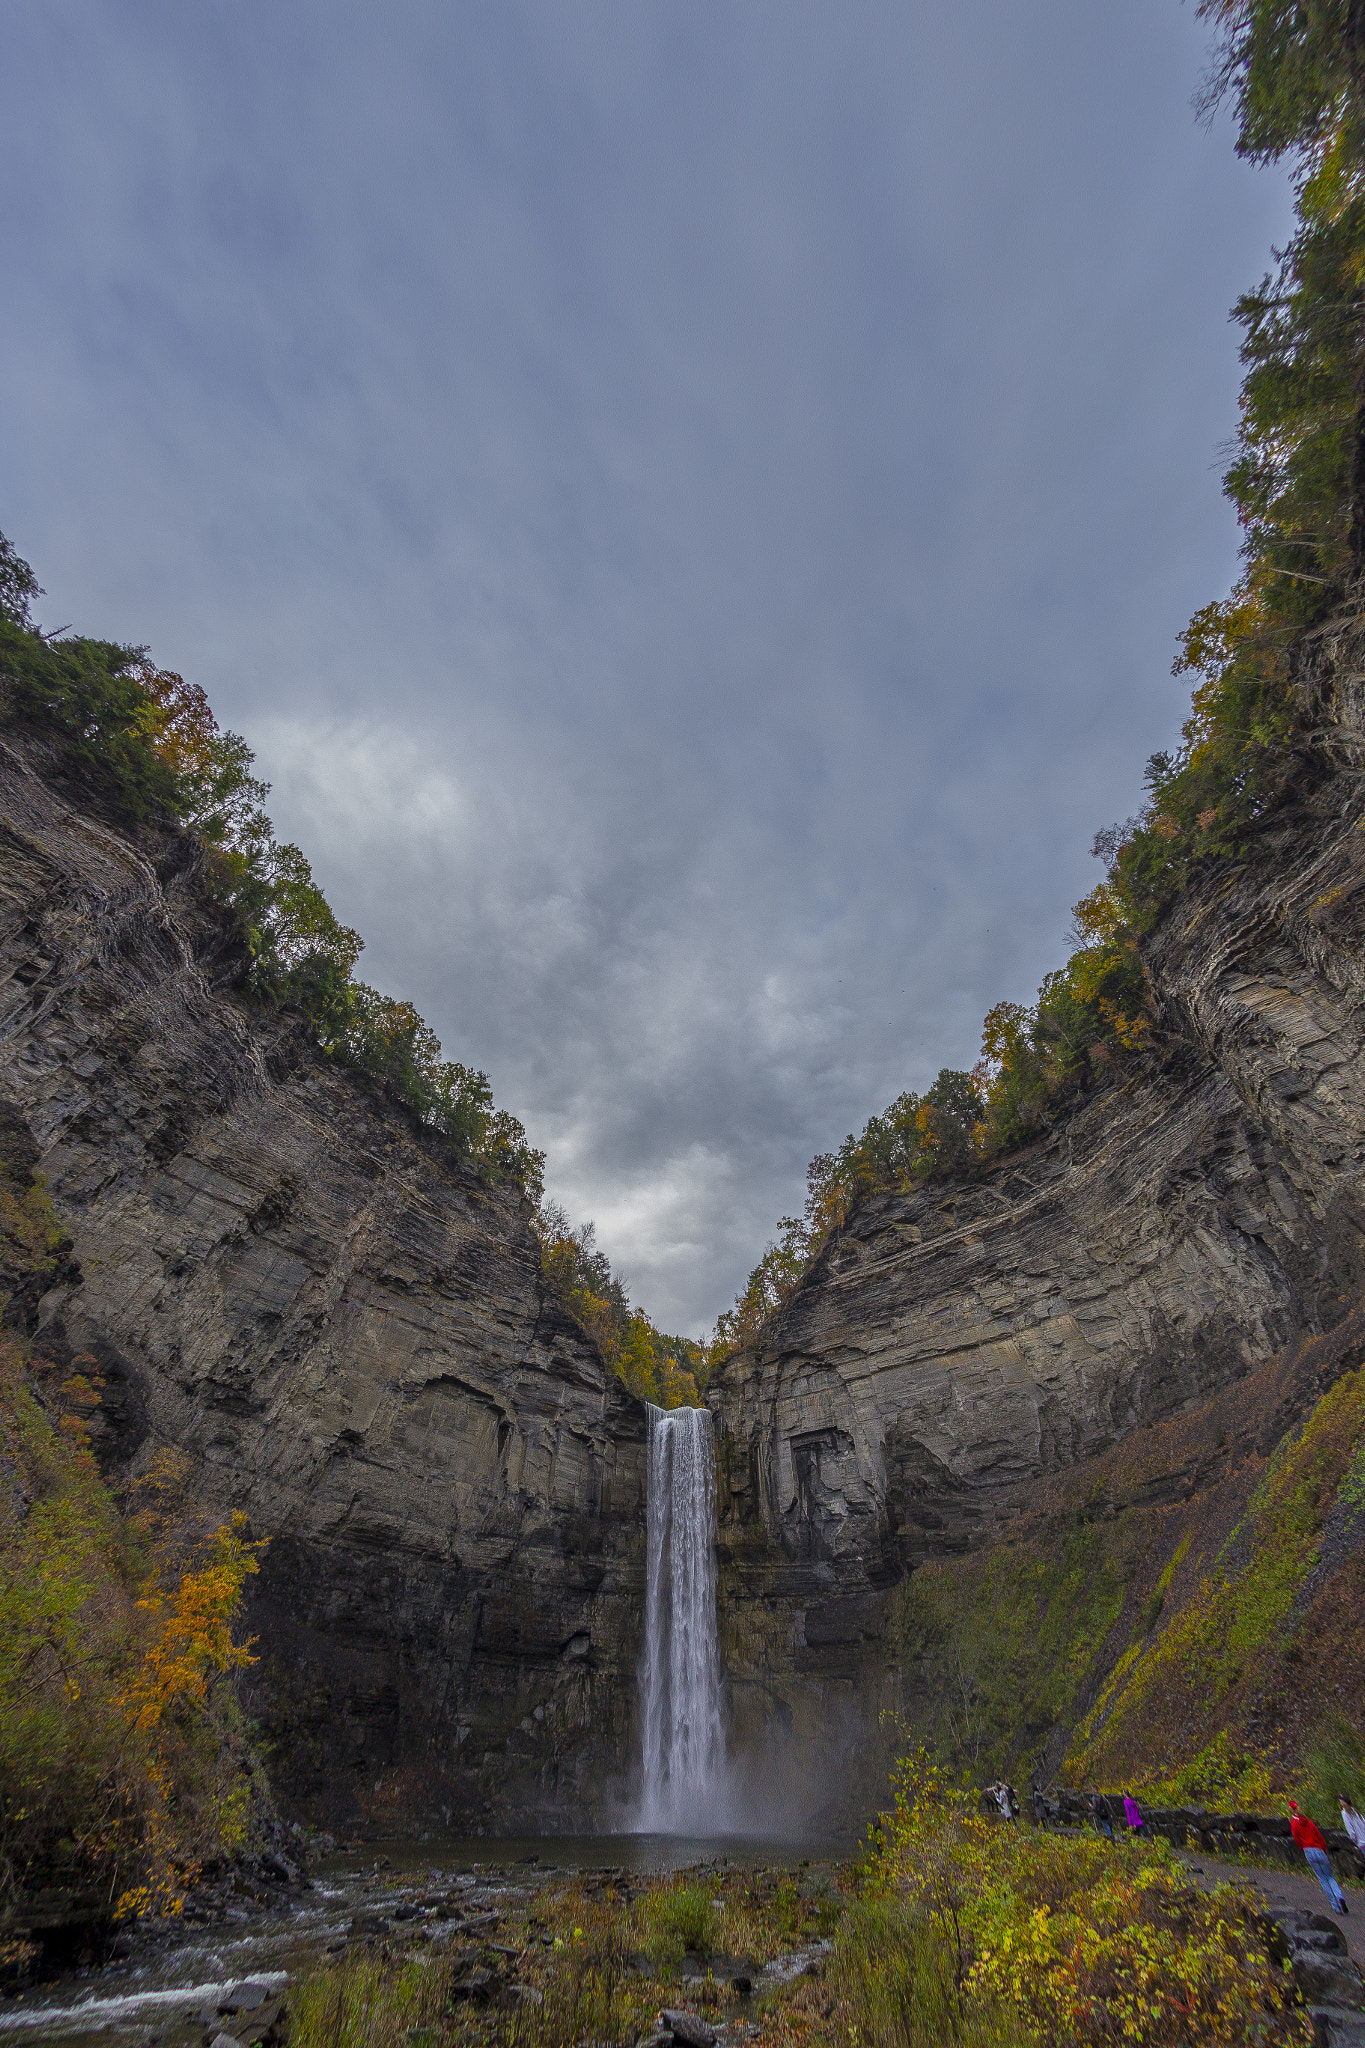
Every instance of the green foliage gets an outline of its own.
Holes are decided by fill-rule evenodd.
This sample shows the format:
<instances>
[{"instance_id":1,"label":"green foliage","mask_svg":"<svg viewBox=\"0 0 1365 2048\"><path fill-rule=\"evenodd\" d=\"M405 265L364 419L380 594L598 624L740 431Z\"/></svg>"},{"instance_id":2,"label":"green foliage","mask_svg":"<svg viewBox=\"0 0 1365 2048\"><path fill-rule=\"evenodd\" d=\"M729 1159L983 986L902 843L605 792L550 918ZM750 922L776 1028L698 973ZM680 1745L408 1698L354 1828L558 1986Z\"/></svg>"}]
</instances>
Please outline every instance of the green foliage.
<instances>
[{"instance_id":1,"label":"green foliage","mask_svg":"<svg viewBox=\"0 0 1365 2048\"><path fill-rule=\"evenodd\" d=\"M1339 1709L1332 1710L1305 1743L1301 1755L1298 1779L1300 1804L1324 1827L1341 1827L1341 1808L1346 1802L1365 1813L1365 1736L1355 1722Z\"/></svg>"},{"instance_id":2,"label":"green foliage","mask_svg":"<svg viewBox=\"0 0 1365 2048\"><path fill-rule=\"evenodd\" d=\"M1211 1741L1229 1721L1235 1699L1293 1648L1297 1634L1296 1597L1317 1559L1322 1527L1352 1476L1365 1431L1365 1370L1346 1374L1320 1400L1301 1431L1284 1441L1266 1468L1245 1517L1217 1560L1158 1634L1137 1640L1117 1665L1080 1728L1066 1768L1072 1782L1093 1784L1143 1778L1142 1763L1155 1752L1204 1774L1212 1794L1219 1771L1244 1802L1260 1760L1244 1748L1234 1752ZM1190 1756L1201 1740L1211 1745Z\"/></svg>"},{"instance_id":3,"label":"green foliage","mask_svg":"<svg viewBox=\"0 0 1365 2048\"><path fill-rule=\"evenodd\" d=\"M1310 738L1296 724L1292 669L1303 634L1340 607L1365 564L1365 49L1353 0L1203 0L1200 10L1219 30L1205 105L1230 95L1238 121L1238 152L1257 162L1291 158L1296 197L1296 229L1274 272L1236 303L1245 373L1235 454L1224 481L1243 531L1245 570L1229 598L1201 608L1183 634L1175 670L1198 678L1179 748L1151 756L1141 814L1096 836L1108 879L1076 908L1078 945L1065 967L1046 978L1032 1007L1002 1002L985 1019L982 1062L970 1079L982 1108L977 1122L949 1110L922 1128L923 1103L907 1094L810 1170L820 1187L820 1227L788 1218L716 1334L724 1353L753 1341L766 1318L788 1298L827 1236L870 1191L966 1169L1030 1140L1084 1087L1144 1049L1151 1030L1138 945L1170 901L1211 860L1243 855L1260 820L1315 772Z\"/></svg>"},{"instance_id":4,"label":"green foliage","mask_svg":"<svg viewBox=\"0 0 1365 2048\"><path fill-rule=\"evenodd\" d=\"M27 632L34 630L31 615L31 600L43 593L29 564L21 558L8 540L0 534L0 619Z\"/></svg>"},{"instance_id":5,"label":"green foliage","mask_svg":"<svg viewBox=\"0 0 1365 2048\"><path fill-rule=\"evenodd\" d=\"M31 625L27 601L39 591L30 568L0 535L0 721L37 735L55 752L58 770L93 790L128 822L175 821L195 833L203 845L210 887L235 924L246 956L245 986L258 1001L299 1009L329 1055L365 1074L480 1168L519 1181L535 1202L541 1193L544 1160L514 1116L495 1109L486 1075L457 1062L442 1062L440 1042L411 1004L382 995L352 977L363 940L335 917L300 847L278 841L264 806L270 787L254 774L254 756L242 736L220 730L202 689L151 663L146 650L82 639L45 640Z\"/></svg>"},{"instance_id":6,"label":"green foliage","mask_svg":"<svg viewBox=\"0 0 1365 2048\"><path fill-rule=\"evenodd\" d=\"M1208 105L1230 94L1239 124L1238 152L1256 161L1291 158L1296 196L1296 229L1274 272L1236 303L1245 372L1236 450L1224 484L1243 528L1245 571L1230 598L1197 612L1184 636L1176 669L1200 676L1179 751L1154 755L1148 769L1149 803L1120 850L1117 884L1132 923L1144 929L1204 858L1242 852L1249 832L1304 766L1295 726L1291 677L1298 636L1338 606L1365 559L1365 83L1358 22L1345 0L1206 0L1200 11L1218 22L1220 38L1209 82Z\"/></svg>"},{"instance_id":7,"label":"green foliage","mask_svg":"<svg viewBox=\"0 0 1365 2048\"><path fill-rule=\"evenodd\" d=\"M1041 1833L1025 1825L1000 1825L983 1818L975 1792L948 1779L922 1752L896 1766L893 1807L880 1818L866 1870L864 1895L883 1907L870 1926L850 1915L840 1940L851 1947L861 1931L885 1943L888 1924L919 1923L912 1951L927 2010L945 2014L935 2034L904 2032L904 2041L967 2039L1180 2045L1310 2041L1311 2027L1296 2007L1293 1987L1267 1946L1261 1902L1249 1886L1223 1885L1207 1893L1197 1890L1164 1842L1133 1844ZM870 1971L842 1964L845 1981L878 2012L877 1992L868 1993ZM883 2009L880 2026L895 2022Z\"/></svg>"},{"instance_id":8,"label":"green foliage","mask_svg":"<svg viewBox=\"0 0 1365 2048\"><path fill-rule=\"evenodd\" d=\"M519 1180L533 1201L541 1196L544 1155L530 1147L522 1124L508 1112L495 1110L487 1076L458 1062L441 1061L441 1044L411 1004L386 997L361 983L351 982L335 995L335 1007L317 1023L322 1041L335 1055L368 1074L482 1168Z\"/></svg>"},{"instance_id":9,"label":"green foliage","mask_svg":"<svg viewBox=\"0 0 1365 2048\"><path fill-rule=\"evenodd\" d=\"M1065 967L1046 977L1033 1008L1002 1001L984 1019L981 1060L971 1074L944 1068L923 1097L909 1090L833 1153L819 1155L809 1164L804 1214L781 1219L778 1238L768 1246L731 1309L717 1319L709 1355L715 1363L757 1340L766 1320L789 1300L830 1237L870 1194L890 1188L907 1194L934 1181L969 1173L1030 1139L1078 1092L1123 1059L1143 1050L1148 1036L1147 993L1134 930L1125 922L1116 891L1106 881L1073 909L1078 946Z\"/></svg>"},{"instance_id":10,"label":"green foliage","mask_svg":"<svg viewBox=\"0 0 1365 2048\"><path fill-rule=\"evenodd\" d=\"M376 1957L350 1957L342 1966L304 1974L291 2000L290 2040L300 2048L408 2048L409 2043L422 2043L425 2028L440 2028L448 2009L448 1970L427 1967L428 1958L408 1960L397 1968L388 1967Z\"/></svg>"},{"instance_id":11,"label":"green foliage","mask_svg":"<svg viewBox=\"0 0 1365 2048\"><path fill-rule=\"evenodd\" d=\"M781 1219L779 1238L766 1249L734 1304L716 1323L709 1355L714 1363L757 1340L766 1320L789 1300L830 1237L870 1194L891 1188L907 1194L936 1180L968 1174L1032 1138L1069 1101L1116 1065L1144 1050L1149 1035L1148 998L1134 927L1127 921L1112 875L1073 908L1075 950L1065 968L1046 976L1034 1007L1002 1001L983 1020L982 1058L972 1073L944 1069L923 1097L909 1090L833 1153L819 1155L809 1164L804 1214ZM1118 843L1113 835L1100 834L1094 850L1113 864Z\"/></svg>"},{"instance_id":12,"label":"green foliage","mask_svg":"<svg viewBox=\"0 0 1365 2048\"><path fill-rule=\"evenodd\" d=\"M80 1358L66 1377L36 1369L18 1342L0 1335L0 1915L25 1894L56 1885L95 1890L121 1913L176 1909L201 1860L233 1850L269 1804L262 1774L233 1698L230 1676L253 1658L235 1632L245 1579L258 1568L240 1519L216 1529L197 1514L189 1497L187 1461L163 1451L119 1503L102 1479L90 1445L90 1420L99 1403L101 1382ZM6 1225L6 1256L0 1276L9 1289L44 1272L62 1236L41 1183L31 1182L13 1148L0 1161L0 1221Z\"/></svg>"},{"instance_id":13,"label":"green foliage","mask_svg":"<svg viewBox=\"0 0 1365 2048\"><path fill-rule=\"evenodd\" d=\"M696 1885L679 1882L651 1893L646 1910L649 1952L659 1960L680 1962L686 1952L706 1957L717 1944L719 1917L710 1893Z\"/></svg>"},{"instance_id":14,"label":"green foliage","mask_svg":"<svg viewBox=\"0 0 1365 2048\"><path fill-rule=\"evenodd\" d=\"M596 1342L607 1363L633 1394L666 1409L699 1405L709 1360L706 1351L693 1340L662 1334L644 1312L632 1306L622 1281L613 1273L608 1257L597 1245L593 1222L574 1227L560 1204L542 1201L532 1222L541 1243L542 1271L581 1325Z\"/></svg>"},{"instance_id":15,"label":"green foliage","mask_svg":"<svg viewBox=\"0 0 1365 2048\"><path fill-rule=\"evenodd\" d=\"M1190 1760L1165 1777L1141 1771L1133 1781L1152 1804L1167 1806L1195 1805L1217 1814L1266 1810L1274 1797L1272 1768L1267 1759L1224 1728ZM1333 1814L1331 1825L1339 1825L1339 1814Z\"/></svg>"},{"instance_id":16,"label":"green foliage","mask_svg":"<svg viewBox=\"0 0 1365 2048\"><path fill-rule=\"evenodd\" d=\"M733 2037L751 2029L773 2048L840 2042L855 2048L1080 2048L1123 2041L1135 2048L1217 2048L1235 2043L1308 2044L1312 2034L1287 1973L1267 1950L1260 1900L1242 1884L1198 1892L1164 1844L1105 1843L998 1825L982 1816L975 1791L944 1778L921 1757L903 1762L864 1865L838 1873L838 1895L822 1879L757 1870L708 1870L705 1891L683 1877L634 1884L634 1896L556 1878L522 1908L509 1902L495 1950L466 1935L415 1956L356 1956L314 1967L290 1996L293 2048L451 2048L474 2037L511 2048L617 2048L649 2036L661 2007L691 2006ZM678 1984L689 1951L758 1959L785 1954L817 1929L834 1937L831 1952L811 1971L795 1967L787 1982L741 1998L722 1973ZM467 2000L471 1965L516 1979L479 2012Z\"/></svg>"},{"instance_id":17,"label":"green foliage","mask_svg":"<svg viewBox=\"0 0 1365 2048\"><path fill-rule=\"evenodd\" d=\"M178 812L175 779L153 744L158 727L159 709L146 684L148 668L143 650L87 639L72 639L50 644L6 618L0 618L0 720L41 734L54 750L58 771L84 781L99 798L116 805L133 823Z\"/></svg>"},{"instance_id":18,"label":"green foliage","mask_svg":"<svg viewBox=\"0 0 1365 2048\"><path fill-rule=\"evenodd\" d=\"M859 1202L880 1187L911 1189L968 1167L976 1159L984 1110L976 1076L944 1069L924 1096L906 1091L880 1116L872 1117L860 1135L849 1134L837 1152L817 1156L808 1167L806 1199L802 1216L781 1218L778 1239L768 1246L731 1309L717 1320L709 1356L716 1362L755 1340L765 1320L789 1299L835 1229L845 1223Z\"/></svg>"},{"instance_id":19,"label":"green foliage","mask_svg":"<svg viewBox=\"0 0 1365 2048\"><path fill-rule=\"evenodd\" d=\"M16 1489L10 1517L0 1537L0 1906L52 1884L97 1888L120 1913L176 1910L202 1859L235 1848L267 1795L224 1675L252 1660L233 1632L245 1577L257 1565L238 1528L206 1530L179 1497L172 1517L138 1488L124 1517L100 1477L89 1447L87 1417L98 1400L98 1385L78 1373L38 1400L15 1345L0 1339L0 1436Z\"/></svg>"},{"instance_id":20,"label":"green foliage","mask_svg":"<svg viewBox=\"0 0 1365 2048\"><path fill-rule=\"evenodd\" d=\"M1124 1602L1131 1568L1107 1523L1079 1526L1037 1548L997 1546L971 1557L921 1566L896 1590L888 1638L901 1663L904 1712L910 1725L947 1765L985 1776L1022 1772L1055 1728L1075 1719L1077 1700Z\"/></svg>"},{"instance_id":21,"label":"green foliage","mask_svg":"<svg viewBox=\"0 0 1365 2048\"><path fill-rule=\"evenodd\" d=\"M850 2014L851 2038L862 2048L938 2048L946 2042L960 2043L962 2048L1012 2048L1030 2041L1031 2035L1015 2017L972 2001L964 2012L954 1987L950 1951L926 1915L893 1893L881 1892L856 1900L845 1915L829 1966L829 1979Z\"/></svg>"}]
</instances>

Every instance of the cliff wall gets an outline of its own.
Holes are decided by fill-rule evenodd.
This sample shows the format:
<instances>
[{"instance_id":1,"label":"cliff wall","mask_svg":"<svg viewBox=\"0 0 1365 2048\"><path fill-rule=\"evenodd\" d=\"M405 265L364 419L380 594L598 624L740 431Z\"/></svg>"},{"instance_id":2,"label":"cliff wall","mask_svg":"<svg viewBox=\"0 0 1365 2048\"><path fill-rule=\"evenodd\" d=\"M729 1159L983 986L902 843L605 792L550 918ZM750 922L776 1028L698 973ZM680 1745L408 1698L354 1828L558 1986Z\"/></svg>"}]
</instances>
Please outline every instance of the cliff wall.
<instances>
[{"instance_id":1,"label":"cliff wall","mask_svg":"<svg viewBox=\"0 0 1365 2048\"><path fill-rule=\"evenodd\" d=\"M537 1246L517 1191L482 1179L367 1084L321 1058L302 1027L238 995L242 962L188 835L122 825L55 781L37 745L0 749L0 1105L21 1146L32 1143L73 1243L41 1300L20 1292L10 1309L53 1361L92 1354L102 1376L101 1456L113 1472L138 1472L165 1446L187 1454L206 1510L244 1509L270 1545L252 1599L261 1660L252 1681L287 1793L322 1817L377 1825L562 1823L609 1817L631 1774L643 1565L644 1417L542 1280ZM1024 1541L1039 1571L1069 1554L1091 1490L1141 1467L1142 1487L1204 1484L1180 1464L1185 1436L1219 1440L1267 1362L1342 1324L1365 1279L1365 922L1360 628L1350 619L1308 643L1300 686L1305 762L1296 808L1280 808L1238 866L1209 864L1145 946L1157 1025L1155 1051L1086 1096L1035 1145L978 1176L868 1201L829 1245L759 1348L732 1361L709 1397L719 1425L721 1624L736 1746L809 1807L875 1794L885 1706L934 1726L970 1677L948 1637L926 1650L904 1590L935 1575L940 1615L965 1588L943 1573ZM1093 1576L1085 1685L1066 1694L1078 1714L1122 1651L1129 1590L1159 1581L1158 1558L1095 1559L1082 1543L1076 1572ZM1231 1495L1246 1503L1266 1450L1258 1421ZM1017 1718L1047 1748L1044 1678Z\"/></svg>"},{"instance_id":2,"label":"cliff wall","mask_svg":"<svg viewBox=\"0 0 1365 2048\"><path fill-rule=\"evenodd\" d=\"M1050 1478L1171 1417L1201 1409L1302 1335L1334 1328L1365 1280L1365 872L1361 628L1351 617L1306 644L1298 689L1306 760L1298 801L1265 824L1243 863L1212 865L1176 902L1144 950L1159 1028L1153 1055L1082 1102L1035 1146L978 1177L867 1201L831 1242L758 1348L731 1361L711 1395L722 1452L722 1624L739 1740L753 1748L786 1746L803 1777L823 1729L835 1729L841 1759L878 1751L877 1709L905 1704L894 1646L886 1640L893 1588L918 1564L960 1557L1004 1540L1036 1512Z\"/></svg>"},{"instance_id":3,"label":"cliff wall","mask_svg":"<svg viewBox=\"0 0 1365 2048\"><path fill-rule=\"evenodd\" d=\"M321 1057L302 1030L233 993L242 962L206 891L197 843L184 834L121 827L55 787L38 749L0 746L0 1105L31 1137L72 1250L46 1294L11 1306L50 1359L92 1354L105 1385L98 1425L102 1461L115 1472L141 1470L165 1446L188 1454L206 1508L247 1511L254 1535L269 1537L248 1620L260 1636L252 1701L276 1741L282 1784L298 1803L338 1825L578 1821L608 1812L630 1772L643 1567L643 1414L544 1284L520 1191L480 1179L403 1111Z\"/></svg>"}]
</instances>

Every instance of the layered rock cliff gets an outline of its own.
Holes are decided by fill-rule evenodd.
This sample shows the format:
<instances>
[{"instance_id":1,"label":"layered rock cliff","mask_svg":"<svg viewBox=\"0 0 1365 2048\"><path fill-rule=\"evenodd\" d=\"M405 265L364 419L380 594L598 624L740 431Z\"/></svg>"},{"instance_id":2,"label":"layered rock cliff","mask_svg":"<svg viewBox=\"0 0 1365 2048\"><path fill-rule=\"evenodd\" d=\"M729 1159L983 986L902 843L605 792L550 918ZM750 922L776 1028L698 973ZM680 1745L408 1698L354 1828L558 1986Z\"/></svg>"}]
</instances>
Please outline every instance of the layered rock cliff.
<instances>
[{"instance_id":1,"label":"layered rock cliff","mask_svg":"<svg viewBox=\"0 0 1365 2048\"><path fill-rule=\"evenodd\" d=\"M270 1538L247 1621L259 1637L252 1701L273 1737L283 1789L333 1824L565 1822L607 1812L630 1771L643 1559L643 1415L545 1285L520 1191L479 1178L405 1112L320 1056L300 1026L242 1001L232 927L215 912L191 836L116 823L55 786L38 747L0 746L0 1104L30 1138L72 1248L44 1298L12 1305L49 1358L93 1355L104 1387L97 1427L102 1461L117 1474L143 1469L159 1447L187 1453L206 1509L245 1509L255 1535Z\"/></svg>"},{"instance_id":2,"label":"layered rock cliff","mask_svg":"<svg viewBox=\"0 0 1365 2048\"><path fill-rule=\"evenodd\" d=\"M834 1238L757 1349L732 1361L711 1393L721 1444L723 1630L737 1723L747 1742L807 1757L824 1730L837 1729L840 1755L870 1740L895 1662L885 1642L890 1589L918 1564L993 1543L1034 1510L1044 1483L1138 1430L1210 1400L1302 1334L1334 1327L1365 1279L1365 806L1360 623L1352 616L1305 644L1298 685L1305 754L1299 801L1267 822L1240 865L1209 864L1144 947L1159 1027L1155 1051L1121 1081L1092 1094L1035 1146L981 1177L868 1200Z\"/></svg>"},{"instance_id":3,"label":"layered rock cliff","mask_svg":"<svg viewBox=\"0 0 1365 2048\"><path fill-rule=\"evenodd\" d=\"M192 836L119 822L55 779L39 744L0 750L0 1104L17 1143L35 1150L72 1248L41 1300L20 1293L10 1308L53 1360L92 1354L102 1377L101 1456L116 1474L140 1471L162 1446L187 1454L207 1510L244 1509L268 1545L249 1620L261 1639L253 1686L286 1792L322 1817L380 1825L560 1823L610 1817L633 1768L643 1557L643 1415L545 1284L521 1196L480 1176L366 1083L323 1059L300 1024L244 1001L233 927L215 910ZM1208 865L1144 948L1158 1027L1154 1051L1075 1105L1036 1145L982 1174L864 1203L754 1350L733 1360L711 1392L720 1452L721 1629L736 1749L794 1774L811 1807L862 1790L848 1760L875 1756L878 1708L906 1705L906 1575L1031 1535L1039 1558L1088 1512L1068 1486L1114 1488L1108 1460L1147 1431L1144 1472L1159 1472L1174 1417L1221 1442L1235 1388L1300 1337L1338 1326L1365 1277L1365 1158L1362 634L1352 619L1308 642L1299 681L1306 758L1297 808L1280 807L1239 865ZM1248 1488L1265 1451L1258 1423L1242 1472ZM831 1742L841 1763L836 1779L810 1768ZM922 1656L919 1684L951 1684Z\"/></svg>"}]
</instances>

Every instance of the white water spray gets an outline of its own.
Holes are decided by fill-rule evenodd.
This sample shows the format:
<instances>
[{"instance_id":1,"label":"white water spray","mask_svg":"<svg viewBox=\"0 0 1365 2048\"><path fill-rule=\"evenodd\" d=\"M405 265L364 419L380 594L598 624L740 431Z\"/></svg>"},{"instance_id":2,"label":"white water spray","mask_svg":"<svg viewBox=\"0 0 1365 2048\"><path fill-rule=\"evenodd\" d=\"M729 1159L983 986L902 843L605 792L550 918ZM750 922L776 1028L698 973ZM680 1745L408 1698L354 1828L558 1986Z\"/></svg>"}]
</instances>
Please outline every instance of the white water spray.
<instances>
[{"instance_id":1,"label":"white water spray","mask_svg":"<svg viewBox=\"0 0 1365 2048\"><path fill-rule=\"evenodd\" d=\"M643 1729L643 1784L638 1827L647 1832L703 1834L723 1827L725 1749L720 1695L714 1538L716 1493L713 1425L709 1410L684 1408L666 1412L648 1404L647 1573L644 1652L640 1676Z\"/></svg>"}]
</instances>

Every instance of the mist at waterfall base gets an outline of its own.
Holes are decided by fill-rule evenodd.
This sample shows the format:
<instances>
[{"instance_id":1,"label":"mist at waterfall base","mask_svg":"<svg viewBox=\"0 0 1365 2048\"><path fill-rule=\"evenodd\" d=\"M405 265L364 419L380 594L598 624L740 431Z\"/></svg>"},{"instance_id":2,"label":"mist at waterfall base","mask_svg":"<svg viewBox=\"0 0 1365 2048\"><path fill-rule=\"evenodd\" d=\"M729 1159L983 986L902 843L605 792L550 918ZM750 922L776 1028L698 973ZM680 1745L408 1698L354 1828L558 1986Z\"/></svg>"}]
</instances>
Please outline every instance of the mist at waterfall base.
<instances>
[{"instance_id":1,"label":"mist at waterfall base","mask_svg":"<svg viewBox=\"0 0 1365 2048\"><path fill-rule=\"evenodd\" d=\"M716 1605L716 1460L713 1419L706 1408L664 1411L648 1403L647 1492L647 1576L640 1692L642 1750L640 1791L632 1822L634 1832L662 1837L775 1839L801 1832L803 1817L788 1785L779 1796L762 1758L731 1759L727 1753Z\"/></svg>"}]
</instances>

